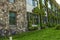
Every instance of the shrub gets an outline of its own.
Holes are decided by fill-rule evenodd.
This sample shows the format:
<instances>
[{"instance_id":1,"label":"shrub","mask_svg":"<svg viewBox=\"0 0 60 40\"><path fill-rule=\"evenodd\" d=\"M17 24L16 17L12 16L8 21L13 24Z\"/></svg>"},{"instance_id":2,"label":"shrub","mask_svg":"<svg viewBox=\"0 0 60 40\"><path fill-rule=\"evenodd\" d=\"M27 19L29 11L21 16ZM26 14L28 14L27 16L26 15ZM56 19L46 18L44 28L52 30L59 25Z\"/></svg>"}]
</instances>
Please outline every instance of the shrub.
<instances>
[{"instance_id":1,"label":"shrub","mask_svg":"<svg viewBox=\"0 0 60 40\"><path fill-rule=\"evenodd\" d=\"M42 24L42 29L45 29L47 27L46 24Z\"/></svg>"},{"instance_id":2,"label":"shrub","mask_svg":"<svg viewBox=\"0 0 60 40\"><path fill-rule=\"evenodd\" d=\"M33 31L38 29L38 27L29 27L29 31Z\"/></svg>"},{"instance_id":3,"label":"shrub","mask_svg":"<svg viewBox=\"0 0 60 40\"><path fill-rule=\"evenodd\" d=\"M54 23L48 23L47 26L50 27L55 27L57 25Z\"/></svg>"},{"instance_id":4,"label":"shrub","mask_svg":"<svg viewBox=\"0 0 60 40\"><path fill-rule=\"evenodd\" d=\"M55 27L55 29L60 30L60 24L57 24Z\"/></svg>"},{"instance_id":5,"label":"shrub","mask_svg":"<svg viewBox=\"0 0 60 40\"><path fill-rule=\"evenodd\" d=\"M52 27L54 27L58 24L53 23L55 24L52 24Z\"/></svg>"},{"instance_id":6,"label":"shrub","mask_svg":"<svg viewBox=\"0 0 60 40\"><path fill-rule=\"evenodd\" d=\"M39 27L35 26L32 26L32 21L30 19L29 24L28 30L31 31L35 30Z\"/></svg>"}]
</instances>

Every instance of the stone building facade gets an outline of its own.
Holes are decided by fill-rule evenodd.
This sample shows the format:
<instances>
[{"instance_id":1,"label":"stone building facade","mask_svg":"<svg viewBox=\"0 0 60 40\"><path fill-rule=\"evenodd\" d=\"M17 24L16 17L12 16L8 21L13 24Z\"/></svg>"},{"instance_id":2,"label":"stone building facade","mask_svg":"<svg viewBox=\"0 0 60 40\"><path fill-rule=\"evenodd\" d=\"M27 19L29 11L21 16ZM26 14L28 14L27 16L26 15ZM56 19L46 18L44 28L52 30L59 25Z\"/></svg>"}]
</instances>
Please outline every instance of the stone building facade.
<instances>
[{"instance_id":1,"label":"stone building facade","mask_svg":"<svg viewBox=\"0 0 60 40\"><path fill-rule=\"evenodd\" d=\"M0 26L0 30L2 28L6 29L10 30L8 29L16 30L21 32L24 31L25 32L27 28L27 21L26 8L26 0L11 0L13 1L9 0L0 0L0 20L1 20L0 24L3 24ZM11 13L11 14L10 15L10 13ZM12 15L14 16L11 16ZM13 20L14 20L14 21L13 22ZM3 25L3 26L2 27L2 25Z\"/></svg>"}]
</instances>

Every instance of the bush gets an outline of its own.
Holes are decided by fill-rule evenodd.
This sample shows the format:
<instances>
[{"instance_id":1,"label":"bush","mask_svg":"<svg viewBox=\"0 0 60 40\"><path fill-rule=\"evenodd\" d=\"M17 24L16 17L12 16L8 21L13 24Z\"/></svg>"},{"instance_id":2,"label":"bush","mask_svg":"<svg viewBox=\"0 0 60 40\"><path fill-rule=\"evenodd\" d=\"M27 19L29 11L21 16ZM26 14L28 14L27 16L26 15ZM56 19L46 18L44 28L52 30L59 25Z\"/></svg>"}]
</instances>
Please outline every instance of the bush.
<instances>
[{"instance_id":1,"label":"bush","mask_svg":"<svg viewBox=\"0 0 60 40\"><path fill-rule=\"evenodd\" d=\"M47 24L42 24L42 29L43 29L47 28Z\"/></svg>"},{"instance_id":2,"label":"bush","mask_svg":"<svg viewBox=\"0 0 60 40\"><path fill-rule=\"evenodd\" d=\"M54 23L48 23L47 26L50 27L55 27L57 25Z\"/></svg>"},{"instance_id":3,"label":"bush","mask_svg":"<svg viewBox=\"0 0 60 40\"><path fill-rule=\"evenodd\" d=\"M28 30L31 31L38 29L38 27L36 26L32 26L32 21L30 19L29 24Z\"/></svg>"},{"instance_id":4,"label":"bush","mask_svg":"<svg viewBox=\"0 0 60 40\"><path fill-rule=\"evenodd\" d=\"M38 27L29 27L29 31L33 31L38 29Z\"/></svg>"},{"instance_id":5,"label":"bush","mask_svg":"<svg viewBox=\"0 0 60 40\"><path fill-rule=\"evenodd\" d=\"M55 24L52 24L52 27L54 27L58 24L53 23Z\"/></svg>"},{"instance_id":6,"label":"bush","mask_svg":"<svg viewBox=\"0 0 60 40\"><path fill-rule=\"evenodd\" d=\"M60 24L57 24L55 27L55 29L60 30Z\"/></svg>"}]
</instances>

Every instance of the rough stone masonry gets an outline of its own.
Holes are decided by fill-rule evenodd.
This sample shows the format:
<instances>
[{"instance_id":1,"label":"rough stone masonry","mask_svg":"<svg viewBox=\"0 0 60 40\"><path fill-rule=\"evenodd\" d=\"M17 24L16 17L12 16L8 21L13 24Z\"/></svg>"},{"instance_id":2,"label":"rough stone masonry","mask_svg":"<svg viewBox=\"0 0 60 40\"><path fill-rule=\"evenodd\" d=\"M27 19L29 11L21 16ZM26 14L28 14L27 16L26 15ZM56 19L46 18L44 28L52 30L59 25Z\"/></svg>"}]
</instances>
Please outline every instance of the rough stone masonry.
<instances>
[{"instance_id":1,"label":"rough stone masonry","mask_svg":"<svg viewBox=\"0 0 60 40\"><path fill-rule=\"evenodd\" d=\"M19 32L23 32L24 30L24 33L27 29L27 19L26 6L26 0L14 0L14 3L9 2L9 0L0 0L0 22L1 26L0 24L0 29L3 29L1 28L9 30L10 29L15 30ZM9 13L10 11L13 12L17 13L16 14L16 25L10 25L9 22Z\"/></svg>"}]
</instances>

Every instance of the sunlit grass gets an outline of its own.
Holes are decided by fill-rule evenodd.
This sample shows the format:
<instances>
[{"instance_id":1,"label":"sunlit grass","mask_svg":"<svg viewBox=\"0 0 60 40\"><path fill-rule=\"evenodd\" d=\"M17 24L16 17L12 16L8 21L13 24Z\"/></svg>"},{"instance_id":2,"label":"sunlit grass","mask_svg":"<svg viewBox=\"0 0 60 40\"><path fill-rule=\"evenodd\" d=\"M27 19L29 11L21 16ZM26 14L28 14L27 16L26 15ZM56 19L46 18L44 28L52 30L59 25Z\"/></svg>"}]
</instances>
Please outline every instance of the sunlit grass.
<instances>
[{"instance_id":1,"label":"sunlit grass","mask_svg":"<svg viewBox=\"0 0 60 40\"><path fill-rule=\"evenodd\" d=\"M44 30L36 31L28 32L17 35L15 35L13 36L13 40L60 40L60 30L48 29L42 29Z\"/></svg>"}]
</instances>

